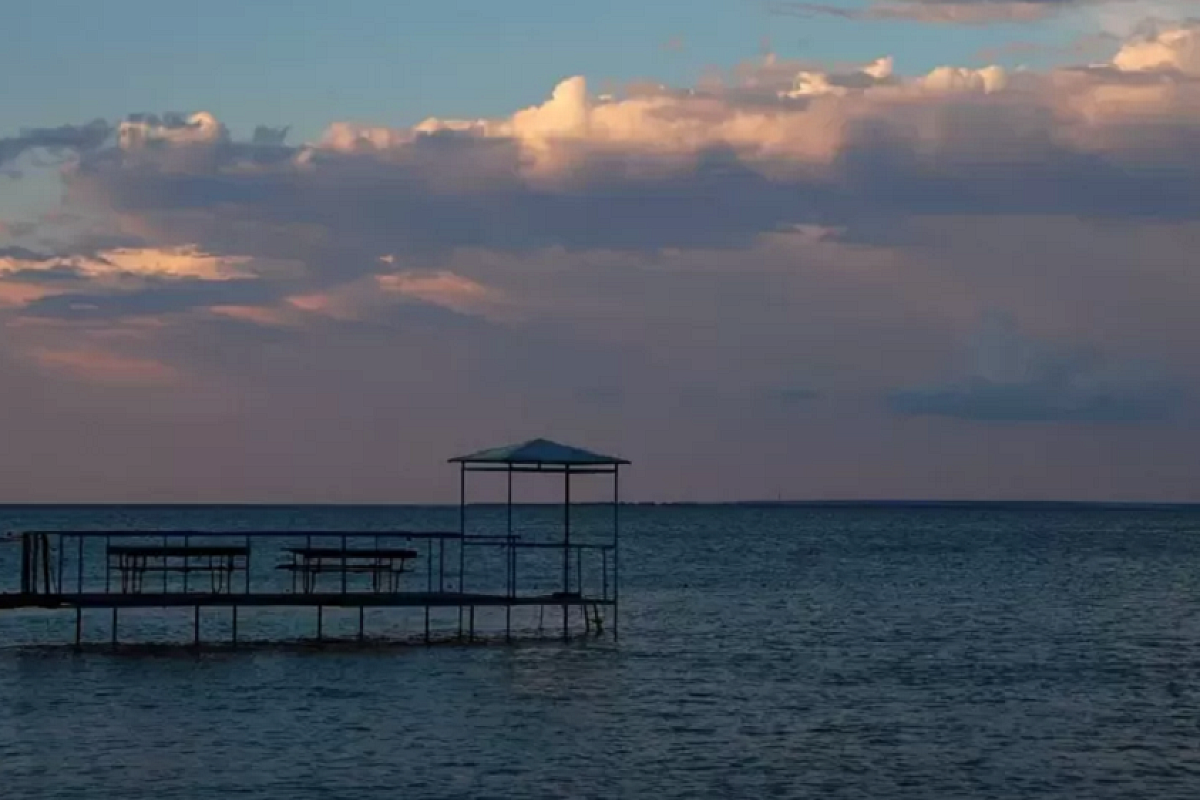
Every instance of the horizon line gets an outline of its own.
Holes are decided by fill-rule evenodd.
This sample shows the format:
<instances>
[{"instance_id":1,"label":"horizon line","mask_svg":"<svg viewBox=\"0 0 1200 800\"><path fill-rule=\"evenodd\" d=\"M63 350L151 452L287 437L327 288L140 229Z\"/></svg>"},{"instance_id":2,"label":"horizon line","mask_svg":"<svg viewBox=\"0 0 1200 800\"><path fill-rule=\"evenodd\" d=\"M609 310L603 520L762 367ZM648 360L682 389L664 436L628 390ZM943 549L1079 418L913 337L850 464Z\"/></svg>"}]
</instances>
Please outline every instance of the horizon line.
<instances>
[{"instance_id":1,"label":"horizon line","mask_svg":"<svg viewBox=\"0 0 1200 800\"><path fill-rule=\"evenodd\" d=\"M725 500L620 500L620 506L701 506L792 507L853 507L858 506L893 507L1038 506L1140 507L1200 507L1200 500L1091 500L1069 499L821 499L799 500L759 499ZM458 501L434 502L399 501L335 502L220 501L17 501L0 503L0 509L61 508L452 508L460 505ZM562 506L560 501L522 501L511 504L515 506ZM612 502L607 500L573 501L572 506L609 506ZM472 501L465 505L505 507L505 501Z\"/></svg>"}]
</instances>

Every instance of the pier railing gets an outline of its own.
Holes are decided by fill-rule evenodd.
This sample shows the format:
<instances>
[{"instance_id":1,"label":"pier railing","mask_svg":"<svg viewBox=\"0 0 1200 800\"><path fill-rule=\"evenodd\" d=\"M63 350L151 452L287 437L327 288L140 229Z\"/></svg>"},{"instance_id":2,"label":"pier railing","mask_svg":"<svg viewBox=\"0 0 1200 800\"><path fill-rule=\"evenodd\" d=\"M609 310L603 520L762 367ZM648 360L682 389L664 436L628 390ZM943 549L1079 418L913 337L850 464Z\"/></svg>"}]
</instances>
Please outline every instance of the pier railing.
<instances>
[{"instance_id":1,"label":"pier railing","mask_svg":"<svg viewBox=\"0 0 1200 800\"><path fill-rule=\"evenodd\" d=\"M351 594L454 593L475 592L508 596L569 594L607 602L613 595L612 554L615 547L606 543L562 543L524 540L519 536L463 536L455 532L421 531L344 532L336 531L196 531L38 531L19 534L20 558L19 594L36 597L112 594L203 594ZM565 549L570 566L570 585L564 589L557 570ZM459 560L458 548L474 553L470 559Z\"/></svg>"},{"instance_id":2,"label":"pier railing","mask_svg":"<svg viewBox=\"0 0 1200 800\"><path fill-rule=\"evenodd\" d=\"M119 609L194 608L195 639L200 639L200 608L232 609L232 635L236 641L239 607L305 606L317 610L317 632L320 639L326 607L358 609L360 638L364 631L364 608L423 608L425 636L430 637L431 609L457 609L459 635L474 638L476 608L503 608L505 635L512 632L514 607L561 608L565 632L569 609L579 609L586 628L602 628L601 608L616 605L614 546L606 543L524 540L518 535L488 536L439 531L327 531L86 530L80 531L33 531L19 534L19 579L14 582L13 560L0 550L0 609L73 609L76 613L76 642L81 642L85 609L110 609L115 644Z\"/></svg>"},{"instance_id":3,"label":"pier railing","mask_svg":"<svg viewBox=\"0 0 1200 800\"><path fill-rule=\"evenodd\" d=\"M457 558L449 558L446 550L459 546L460 534L452 532L400 531L172 531L41 531L20 533L20 593L28 596L220 594L347 593L384 593L383 577L388 577L387 593L451 591L457 578Z\"/></svg>"},{"instance_id":4,"label":"pier railing","mask_svg":"<svg viewBox=\"0 0 1200 800\"><path fill-rule=\"evenodd\" d=\"M502 588L516 596L522 587L540 594L549 593L588 597L611 602L614 594L613 559L614 545L607 543L563 543L539 541L525 541L517 537L468 537L463 540L465 548L482 548L490 551L490 557L470 560L464 574L465 585L472 590L478 586L492 592ZM569 585L564 589L559 571L564 550L570 565ZM505 577L503 588L497 584L497 576Z\"/></svg>"}]
</instances>

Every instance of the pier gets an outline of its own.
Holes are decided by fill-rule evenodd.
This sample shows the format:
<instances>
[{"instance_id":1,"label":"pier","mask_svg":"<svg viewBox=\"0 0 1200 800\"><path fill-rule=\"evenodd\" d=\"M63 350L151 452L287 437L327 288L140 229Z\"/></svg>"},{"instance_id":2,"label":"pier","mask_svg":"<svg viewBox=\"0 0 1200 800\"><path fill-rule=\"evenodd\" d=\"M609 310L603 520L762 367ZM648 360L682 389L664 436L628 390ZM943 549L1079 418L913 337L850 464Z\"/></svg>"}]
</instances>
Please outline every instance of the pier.
<instances>
[{"instance_id":1,"label":"pier","mask_svg":"<svg viewBox=\"0 0 1200 800\"><path fill-rule=\"evenodd\" d=\"M459 472L458 530L138 530L43 530L18 532L0 547L19 548L20 558L0 561L19 564L19 575L0 575L0 612L73 613L75 647L97 643L85 637L85 617L107 616L107 645L138 644L137 638L123 639L122 612L140 609L190 609L190 644L219 643L203 637L202 610L216 609L228 621L221 645L264 640L246 632L242 609L291 609L310 618L294 621L318 642L329 641L325 613L330 609L357 611L357 627L352 638L362 642L374 636L368 625L366 610L407 609L424 613L420 641L512 640L523 631L514 625L514 612L527 609L537 613L537 635L547 635L546 616L552 617L551 635L567 640L579 635L618 635L619 589L620 470L629 461L539 439L450 459ZM561 482L561 520L548 531L544 525L523 527L515 516L514 479L529 476ZM572 499L573 482L598 478L611 481L611 496L603 505L601 530L596 529L596 503L589 504L592 525L580 532ZM480 524L468 493L480 480L502 480L506 498L500 515ZM504 624L482 625L477 611L502 610Z\"/></svg>"}]
</instances>

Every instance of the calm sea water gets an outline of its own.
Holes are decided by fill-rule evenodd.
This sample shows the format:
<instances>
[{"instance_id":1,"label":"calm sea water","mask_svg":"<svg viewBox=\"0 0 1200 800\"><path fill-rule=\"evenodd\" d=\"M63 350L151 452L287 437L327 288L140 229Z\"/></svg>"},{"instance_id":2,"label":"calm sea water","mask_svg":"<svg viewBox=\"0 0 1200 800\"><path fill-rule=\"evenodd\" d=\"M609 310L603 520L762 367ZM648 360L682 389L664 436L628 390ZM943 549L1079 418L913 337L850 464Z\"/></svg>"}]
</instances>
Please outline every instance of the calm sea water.
<instances>
[{"instance_id":1,"label":"calm sea water","mask_svg":"<svg viewBox=\"0 0 1200 800\"><path fill-rule=\"evenodd\" d=\"M0 614L0 796L6 800L123 798L538 798L1195 798L1200 796L1200 509L1119 509L980 506L965 508L644 507L626 511L621 641L372 650L249 649L241 652L110 653L20 646L58 625L44 614ZM450 508L108 509L0 509L0 529L69 526L263 527L444 527L455 519ZM0 545L0 567L11 565L15 548Z\"/></svg>"}]
</instances>

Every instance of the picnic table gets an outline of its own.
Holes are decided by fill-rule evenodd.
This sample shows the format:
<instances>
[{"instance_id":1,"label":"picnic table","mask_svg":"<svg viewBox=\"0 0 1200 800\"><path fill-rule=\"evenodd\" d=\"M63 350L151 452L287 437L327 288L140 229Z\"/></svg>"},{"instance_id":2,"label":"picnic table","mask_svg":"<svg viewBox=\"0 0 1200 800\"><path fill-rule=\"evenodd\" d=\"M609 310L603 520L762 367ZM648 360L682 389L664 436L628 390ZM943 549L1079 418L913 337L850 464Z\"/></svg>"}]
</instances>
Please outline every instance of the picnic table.
<instances>
[{"instance_id":1,"label":"picnic table","mask_svg":"<svg viewBox=\"0 0 1200 800\"><path fill-rule=\"evenodd\" d=\"M297 591L297 582L304 593L312 593L321 574L330 573L340 575L342 592L347 590L349 575L361 574L370 576L372 592L397 592L400 575L404 573L407 561L418 557L418 552L414 549L393 547L373 548L312 547L292 547L284 549L291 557L290 562L278 565L278 569L290 571L293 576L293 591Z\"/></svg>"},{"instance_id":2,"label":"picnic table","mask_svg":"<svg viewBox=\"0 0 1200 800\"><path fill-rule=\"evenodd\" d=\"M143 589L146 575L150 573L162 574L165 586L167 573L178 573L185 576L185 592L187 576L193 573L209 574L212 593L231 592L233 573L240 568L245 570L249 555L249 548L245 546L219 545L137 545L111 545L106 548L109 568L115 567L120 577L122 592L139 592Z\"/></svg>"}]
</instances>

